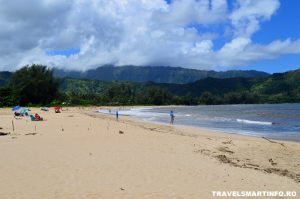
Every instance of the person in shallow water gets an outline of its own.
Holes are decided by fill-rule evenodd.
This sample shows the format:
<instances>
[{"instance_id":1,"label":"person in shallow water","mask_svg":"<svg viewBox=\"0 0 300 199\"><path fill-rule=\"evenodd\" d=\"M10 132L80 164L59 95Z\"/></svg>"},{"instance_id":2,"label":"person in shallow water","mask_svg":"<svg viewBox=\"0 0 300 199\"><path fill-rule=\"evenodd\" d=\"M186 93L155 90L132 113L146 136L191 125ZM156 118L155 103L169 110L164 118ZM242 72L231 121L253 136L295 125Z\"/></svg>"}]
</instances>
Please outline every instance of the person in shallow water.
<instances>
[{"instance_id":1,"label":"person in shallow water","mask_svg":"<svg viewBox=\"0 0 300 199\"><path fill-rule=\"evenodd\" d=\"M116 118L117 122L119 118L119 114L117 110L116 112Z\"/></svg>"},{"instance_id":2,"label":"person in shallow water","mask_svg":"<svg viewBox=\"0 0 300 199\"><path fill-rule=\"evenodd\" d=\"M171 110L170 113L170 124L173 125L174 123L175 116L173 110Z\"/></svg>"}]
</instances>

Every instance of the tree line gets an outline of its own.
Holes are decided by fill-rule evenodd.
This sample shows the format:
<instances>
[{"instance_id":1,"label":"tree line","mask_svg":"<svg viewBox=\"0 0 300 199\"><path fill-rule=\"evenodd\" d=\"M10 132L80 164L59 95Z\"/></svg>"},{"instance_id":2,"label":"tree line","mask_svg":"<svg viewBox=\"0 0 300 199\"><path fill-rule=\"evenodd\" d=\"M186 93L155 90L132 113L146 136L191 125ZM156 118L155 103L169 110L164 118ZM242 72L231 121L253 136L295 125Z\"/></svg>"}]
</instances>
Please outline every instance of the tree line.
<instances>
[{"instance_id":1,"label":"tree line","mask_svg":"<svg viewBox=\"0 0 300 199\"><path fill-rule=\"evenodd\" d=\"M17 104L29 106L56 105L66 104L67 105L168 105L172 104L177 105L194 105L205 104L209 105L216 104L245 104L268 103L300 102L300 71L295 71L274 75L264 78L240 78L218 79L210 78L204 79L188 84L161 84L152 82L142 83L137 83L125 81L113 81L109 82L90 80L67 78L58 79L53 76L53 71L46 66L38 65L26 66L16 71L10 79L8 83L0 87L0 106L13 106Z\"/></svg>"}]
</instances>

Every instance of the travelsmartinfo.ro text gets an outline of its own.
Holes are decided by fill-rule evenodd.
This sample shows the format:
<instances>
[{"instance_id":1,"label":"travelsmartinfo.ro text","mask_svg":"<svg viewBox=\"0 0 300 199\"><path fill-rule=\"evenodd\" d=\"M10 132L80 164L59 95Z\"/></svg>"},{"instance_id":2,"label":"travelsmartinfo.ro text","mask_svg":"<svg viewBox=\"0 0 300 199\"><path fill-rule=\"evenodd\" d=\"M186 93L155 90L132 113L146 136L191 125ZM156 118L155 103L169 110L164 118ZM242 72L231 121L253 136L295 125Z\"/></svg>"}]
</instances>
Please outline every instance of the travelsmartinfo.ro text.
<instances>
[{"instance_id":1,"label":"travelsmartinfo.ro text","mask_svg":"<svg viewBox=\"0 0 300 199\"><path fill-rule=\"evenodd\" d=\"M215 197L296 197L297 195L296 191L212 191L212 196Z\"/></svg>"}]
</instances>

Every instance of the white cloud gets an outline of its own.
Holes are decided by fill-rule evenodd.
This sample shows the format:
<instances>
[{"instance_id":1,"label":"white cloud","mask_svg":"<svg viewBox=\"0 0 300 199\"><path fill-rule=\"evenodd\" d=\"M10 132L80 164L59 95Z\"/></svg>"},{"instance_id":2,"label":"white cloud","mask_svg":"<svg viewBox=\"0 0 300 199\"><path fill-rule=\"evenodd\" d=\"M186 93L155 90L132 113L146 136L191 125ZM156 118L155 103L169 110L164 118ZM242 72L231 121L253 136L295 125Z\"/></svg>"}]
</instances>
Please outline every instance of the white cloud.
<instances>
[{"instance_id":1,"label":"white cloud","mask_svg":"<svg viewBox=\"0 0 300 199\"><path fill-rule=\"evenodd\" d=\"M172 26L184 26L197 23L202 24L212 24L221 22L226 20L227 12L227 5L226 0L210 0L212 1L206 0L175 0L168 8L165 12L159 13L155 19L159 20L159 24L162 24L169 27Z\"/></svg>"},{"instance_id":2,"label":"white cloud","mask_svg":"<svg viewBox=\"0 0 300 199\"><path fill-rule=\"evenodd\" d=\"M227 0L173 0L171 4L167 4L164 0L72 0L65 1L53 0L13 0L9 1L0 0L0 70L13 70L26 64L37 63L64 68L84 70L105 64L128 65L160 65L179 66L206 69L224 69L228 67L244 65L266 58L273 59L283 54L300 53L300 42L287 39L283 41L278 40L266 45L254 44L251 39L252 35L260 29L261 22L271 19L281 4L276 0L236 0L234 9L228 10ZM46 54L47 50L60 50L80 47L80 53L66 57L61 55L51 56ZM215 40L225 35L231 40L218 50L214 49Z\"/></svg>"},{"instance_id":3,"label":"white cloud","mask_svg":"<svg viewBox=\"0 0 300 199\"><path fill-rule=\"evenodd\" d=\"M260 28L260 22L265 20L269 20L271 17L276 11L279 8L280 4L278 0L238 0L237 2L238 8L231 13L230 16L231 22L232 24L235 29L235 34L239 36L248 37L249 37Z\"/></svg>"}]
</instances>

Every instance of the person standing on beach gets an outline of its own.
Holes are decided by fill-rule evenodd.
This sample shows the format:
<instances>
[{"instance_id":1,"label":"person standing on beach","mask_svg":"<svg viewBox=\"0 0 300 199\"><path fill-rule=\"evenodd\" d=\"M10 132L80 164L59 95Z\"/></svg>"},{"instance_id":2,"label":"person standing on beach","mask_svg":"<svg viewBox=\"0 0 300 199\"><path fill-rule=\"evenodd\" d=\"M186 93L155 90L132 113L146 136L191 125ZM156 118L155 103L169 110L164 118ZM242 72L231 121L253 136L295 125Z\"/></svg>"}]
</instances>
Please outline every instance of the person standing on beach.
<instances>
[{"instance_id":1,"label":"person standing on beach","mask_svg":"<svg viewBox=\"0 0 300 199\"><path fill-rule=\"evenodd\" d=\"M175 116L173 110L171 110L170 113L170 124L173 125L174 123Z\"/></svg>"},{"instance_id":2,"label":"person standing on beach","mask_svg":"<svg viewBox=\"0 0 300 199\"><path fill-rule=\"evenodd\" d=\"M119 114L117 109L116 114L116 120L117 122L119 118Z\"/></svg>"}]
</instances>

